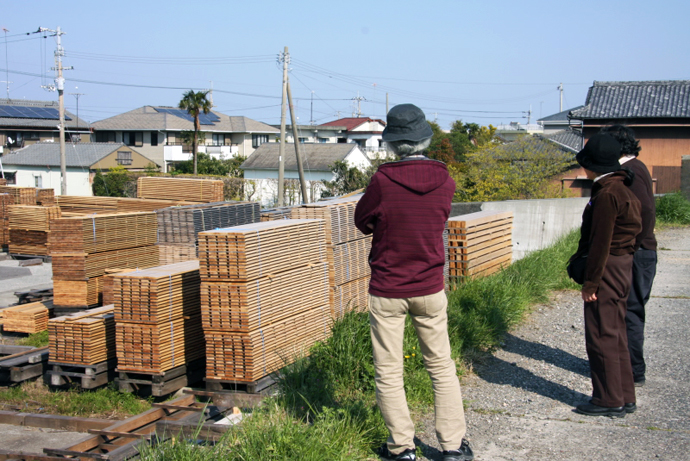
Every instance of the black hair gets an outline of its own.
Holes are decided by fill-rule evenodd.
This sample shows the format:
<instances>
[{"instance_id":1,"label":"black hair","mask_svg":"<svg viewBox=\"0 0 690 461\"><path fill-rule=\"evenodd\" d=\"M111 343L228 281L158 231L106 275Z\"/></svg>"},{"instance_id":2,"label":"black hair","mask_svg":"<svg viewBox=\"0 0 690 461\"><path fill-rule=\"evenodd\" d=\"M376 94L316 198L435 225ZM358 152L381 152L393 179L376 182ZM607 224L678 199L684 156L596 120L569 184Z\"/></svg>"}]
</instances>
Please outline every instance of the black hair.
<instances>
[{"instance_id":1,"label":"black hair","mask_svg":"<svg viewBox=\"0 0 690 461\"><path fill-rule=\"evenodd\" d=\"M605 133L615 138L621 144L621 155L632 155L636 157L639 155L640 149L639 143L635 138L634 130L624 125L618 124L604 126L600 131L600 133Z\"/></svg>"}]
</instances>

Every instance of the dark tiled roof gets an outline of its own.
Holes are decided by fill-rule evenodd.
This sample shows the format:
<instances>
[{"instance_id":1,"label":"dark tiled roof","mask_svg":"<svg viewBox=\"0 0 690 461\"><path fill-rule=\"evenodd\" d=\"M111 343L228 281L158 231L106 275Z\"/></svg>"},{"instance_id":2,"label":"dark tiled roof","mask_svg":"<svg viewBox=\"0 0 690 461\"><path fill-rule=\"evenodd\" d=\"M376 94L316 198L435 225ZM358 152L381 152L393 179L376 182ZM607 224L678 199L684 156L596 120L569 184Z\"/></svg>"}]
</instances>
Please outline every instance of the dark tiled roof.
<instances>
[{"instance_id":1,"label":"dark tiled roof","mask_svg":"<svg viewBox=\"0 0 690 461\"><path fill-rule=\"evenodd\" d=\"M322 124L324 126L344 126L349 131L353 130L364 123L369 122L378 122L385 126L386 124L385 122L379 119L374 119L366 117L352 117L350 118L343 118L330 122Z\"/></svg>"},{"instance_id":2,"label":"dark tiled roof","mask_svg":"<svg viewBox=\"0 0 690 461\"><path fill-rule=\"evenodd\" d=\"M0 126L6 127L37 128L48 128L52 130L58 131L58 126L59 120L53 119L25 118L0 117ZM57 110L60 108L57 101L18 100L0 98L0 106L6 105L18 107L45 107ZM72 120L65 120L65 127L71 129L77 128L85 130L89 128L89 123L82 119L78 119L74 114L65 109L65 115Z\"/></svg>"},{"instance_id":3,"label":"dark tiled roof","mask_svg":"<svg viewBox=\"0 0 690 461\"><path fill-rule=\"evenodd\" d=\"M560 147L571 152L576 153L580 151L583 148L584 140L582 133L570 129L566 129L551 133L547 135L542 135L542 137L557 144Z\"/></svg>"},{"instance_id":4,"label":"dark tiled roof","mask_svg":"<svg viewBox=\"0 0 690 461\"><path fill-rule=\"evenodd\" d=\"M574 150L555 143L548 139L546 139L540 135L533 135L531 136L524 136L517 140L496 146L485 151L480 151L480 155L489 155L504 158L511 158L515 160L519 160L523 156L525 152L542 155L553 154L558 152L572 154ZM575 163L575 156L572 155L573 163Z\"/></svg>"},{"instance_id":5,"label":"dark tiled roof","mask_svg":"<svg viewBox=\"0 0 690 461\"><path fill-rule=\"evenodd\" d=\"M44 142L34 144L18 150L13 153L3 155L2 162L5 167L17 165L30 166L51 166L60 167L60 147L59 143L52 143ZM67 143L65 152L66 156L66 166L87 168L96 163L100 160L125 145L121 143Z\"/></svg>"},{"instance_id":6,"label":"dark tiled roof","mask_svg":"<svg viewBox=\"0 0 690 461\"><path fill-rule=\"evenodd\" d=\"M546 124L557 122L563 122L567 124L569 122L568 115L571 111L575 111L585 107L582 105L576 107L554 114L541 118L537 121L543 122L547 122L543 124Z\"/></svg>"},{"instance_id":7,"label":"dark tiled roof","mask_svg":"<svg viewBox=\"0 0 690 461\"><path fill-rule=\"evenodd\" d=\"M671 80L667 81L600 82L596 80L588 92L585 106L581 109L572 111L571 117L577 119L615 119L638 118L690 118L690 80Z\"/></svg>"},{"instance_id":8,"label":"dark tiled roof","mask_svg":"<svg viewBox=\"0 0 690 461\"><path fill-rule=\"evenodd\" d=\"M320 171L330 171L331 166L337 161L343 161L354 149L358 149L358 145L354 143L304 143L299 145L304 161L303 166L305 170ZM254 151L240 167L245 170L255 169L276 170L279 168L279 149L280 143L271 143L264 143ZM294 144L287 143L285 149L285 170L295 171L298 169L295 155Z\"/></svg>"}]
</instances>

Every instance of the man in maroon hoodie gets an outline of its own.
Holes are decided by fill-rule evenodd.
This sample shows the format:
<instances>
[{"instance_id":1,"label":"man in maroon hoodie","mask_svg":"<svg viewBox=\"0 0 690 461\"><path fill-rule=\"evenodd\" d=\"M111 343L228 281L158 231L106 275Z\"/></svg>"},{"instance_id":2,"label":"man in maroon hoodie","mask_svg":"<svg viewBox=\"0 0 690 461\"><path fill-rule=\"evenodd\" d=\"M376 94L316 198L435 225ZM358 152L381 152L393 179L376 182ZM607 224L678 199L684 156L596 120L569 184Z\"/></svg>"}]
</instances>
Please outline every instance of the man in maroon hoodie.
<instances>
[{"instance_id":1,"label":"man in maroon hoodie","mask_svg":"<svg viewBox=\"0 0 690 461\"><path fill-rule=\"evenodd\" d=\"M369 261L371 267L370 296L370 320L374 359L377 402L391 436L380 452L384 458L398 460L415 460L414 427L407 405L403 382L403 341L405 321L409 313L417 334L426 369L430 375L435 397L436 434L443 451L443 461L473 460L473 453L464 437L466 430L461 392L454 361L451 356L447 327L447 300L444 290L443 270L445 259L442 235L450 212L455 185L444 163L426 158L424 151L429 145L433 133L421 109L411 104L394 106L388 114L382 140L402 160L381 165L373 177L355 212L355 224L365 234L374 234Z\"/></svg>"}]
</instances>

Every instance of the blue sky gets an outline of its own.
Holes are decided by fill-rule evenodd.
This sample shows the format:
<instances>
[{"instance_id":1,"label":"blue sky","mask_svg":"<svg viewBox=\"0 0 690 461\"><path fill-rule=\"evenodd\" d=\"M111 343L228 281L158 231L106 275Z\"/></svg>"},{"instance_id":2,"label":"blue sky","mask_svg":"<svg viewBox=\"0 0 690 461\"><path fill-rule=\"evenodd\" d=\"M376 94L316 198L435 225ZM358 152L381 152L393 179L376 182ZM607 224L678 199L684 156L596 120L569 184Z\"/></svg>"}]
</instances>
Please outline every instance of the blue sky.
<instances>
[{"instance_id":1,"label":"blue sky","mask_svg":"<svg viewBox=\"0 0 690 461\"><path fill-rule=\"evenodd\" d=\"M271 124L280 123L281 71L276 58L286 45L292 58L290 80L300 124L322 123L353 114L358 96L362 115L385 119L386 93L391 107L399 103L414 102L446 130L454 120L495 125L512 121L524 122L531 105L532 121L559 111L559 82L564 84L564 109L583 104L592 81L690 79L689 27L690 1L660 0L654 2L605 0L581 2L436 0L417 2L352 0L348 2L202 1L191 2L135 1L102 2L70 1L0 1L0 35L0 80L8 80L11 99L57 100L57 94L43 90L40 84L53 82L55 38L31 34L40 27L63 29L64 65L75 67L66 73L66 107L75 113L78 92L80 117L93 122L145 105L176 106L185 90L213 88L214 110L230 115L242 115ZM0 83L0 97L6 97L6 83Z\"/></svg>"}]
</instances>

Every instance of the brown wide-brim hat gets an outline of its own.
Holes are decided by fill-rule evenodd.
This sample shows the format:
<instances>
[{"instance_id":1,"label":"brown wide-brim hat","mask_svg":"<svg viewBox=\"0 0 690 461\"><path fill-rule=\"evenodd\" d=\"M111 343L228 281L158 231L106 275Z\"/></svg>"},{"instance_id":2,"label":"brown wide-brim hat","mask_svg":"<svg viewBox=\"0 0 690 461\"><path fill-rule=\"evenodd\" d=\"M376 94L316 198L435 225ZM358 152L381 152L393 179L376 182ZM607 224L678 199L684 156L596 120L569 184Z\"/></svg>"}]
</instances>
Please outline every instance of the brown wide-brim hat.
<instances>
[{"instance_id":1,"label":"brown wide-brim hat","mask_svg":"<svg viewBox=\"0 0 690 461\"><path fill-rule=\"evenodd\" d=\"M581 166L586 169L597 173L604 174L614 172L622 168L619 161L621 150L621 145L616 139L607 134L596 134L590 138L582 150L577 154L576 159Z\"/></svg>"},{"instance_id":2,"label":"brown wide-brim hat","mask_svg":"<svg viewBox=\"0 0 690 461\"><path fill-rule=\"evenodd\" d=\"M403 141L420 142L433 136L433 132L430 125L426 120L425 115L421 109L412 104L401 104L393 107L387 114L387 126L383 129L382 138L384 142Z\"/></svg>"}]
</instances>

